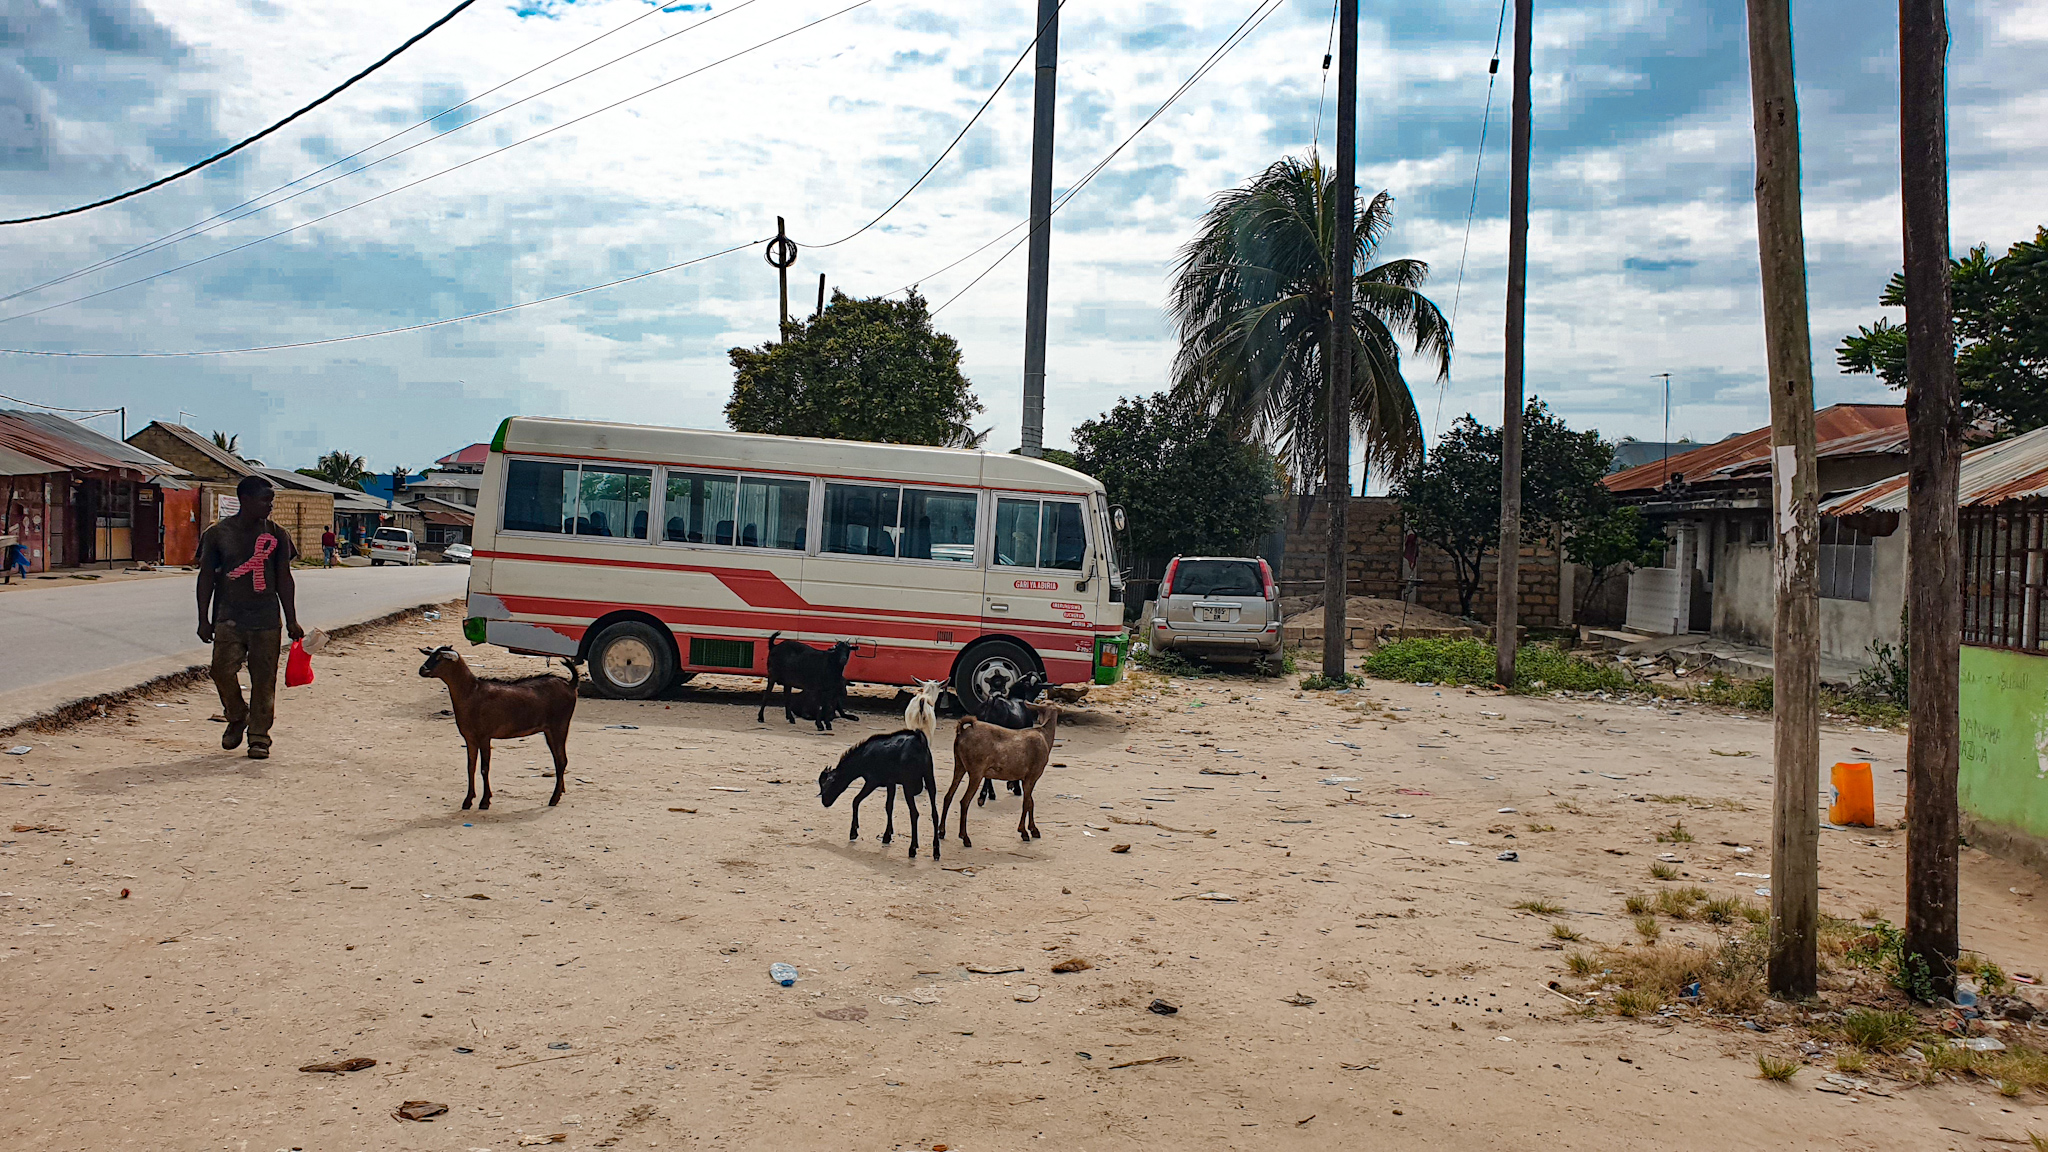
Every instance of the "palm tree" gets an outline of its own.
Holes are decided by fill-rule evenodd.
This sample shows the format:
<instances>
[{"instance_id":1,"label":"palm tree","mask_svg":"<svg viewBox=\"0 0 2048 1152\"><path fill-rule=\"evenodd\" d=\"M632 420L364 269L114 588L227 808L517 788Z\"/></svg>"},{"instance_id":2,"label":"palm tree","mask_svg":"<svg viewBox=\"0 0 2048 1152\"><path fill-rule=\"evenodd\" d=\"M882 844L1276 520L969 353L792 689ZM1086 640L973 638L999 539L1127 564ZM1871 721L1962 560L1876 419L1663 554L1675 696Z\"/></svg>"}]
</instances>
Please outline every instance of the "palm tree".
<instances>
[{"instance_id":1,"label":"palm tree","mask_svg":"<svg viewBox=\"0 0 2048 1152\"><path fill-rule=\"evenodd\" d=\"M214 446L231 454L237 454L239 434L230 435L216 430L210 435Z\"/></svg>"},{"instance_id":2,"label":"palm tree","mask_svg":"<svg viewBox=\"0 0 2048 1152\"><path fill-rule=\"evenodd\" d=\"M320 457L310 474L331 484L344 487L352 487L361 479L369 475L364 458L336 449Z\"/></svg>"},{"instance_id":3,"label":"palm tree","mask_svg":"<svg viewBox=\"0 0 2048 1152\"><path fill-rule=\"evenodd\" d=\"M1313 153L1307 159L1283 158L1245 185L1219 194L1182 253L1168 308L1181 334L1173 385L1234 422L1243 432L1270 440L1298 479L1327 475L1332 493L1349 489L1343 462L1327 462L1328 392L1325 374L1334 358L1331 319L1336 216L1334 178ZM1453 335L1441 311L1417 290L1429 274L1425 262L1404 259L1378 264L1356 274L1353 303L1352 419L1371 463L1393 470L1413 460L1423 447L1420 420L1399 359L1403 342L1433 362L1439 381L1448 377ZM1356 211L1354 270L1368 262L1392 226L1392 196L1384 190Z\"/></svg>"}]
</instances>

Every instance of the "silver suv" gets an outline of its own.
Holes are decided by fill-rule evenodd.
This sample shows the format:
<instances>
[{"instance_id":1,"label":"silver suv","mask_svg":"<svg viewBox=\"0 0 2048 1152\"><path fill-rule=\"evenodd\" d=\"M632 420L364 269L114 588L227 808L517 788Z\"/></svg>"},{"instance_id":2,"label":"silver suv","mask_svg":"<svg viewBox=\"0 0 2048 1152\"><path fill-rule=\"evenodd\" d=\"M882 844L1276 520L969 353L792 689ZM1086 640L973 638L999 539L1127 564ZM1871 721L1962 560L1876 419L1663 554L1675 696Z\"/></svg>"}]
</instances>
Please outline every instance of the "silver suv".
<instances>
[{"instance_id":1,"label":"silver suv","mask_svg":"<svg viewBox=\"0 0 2048 1152\"><path fill-rule=\"evenodd\" d=\"M1167 567L1151 621L1152 648L1212 657L1249 659L1280 654L1281 628L1276 585L1265 559L1235 557L1175 557Z\"/></svg>"}]
</instances>

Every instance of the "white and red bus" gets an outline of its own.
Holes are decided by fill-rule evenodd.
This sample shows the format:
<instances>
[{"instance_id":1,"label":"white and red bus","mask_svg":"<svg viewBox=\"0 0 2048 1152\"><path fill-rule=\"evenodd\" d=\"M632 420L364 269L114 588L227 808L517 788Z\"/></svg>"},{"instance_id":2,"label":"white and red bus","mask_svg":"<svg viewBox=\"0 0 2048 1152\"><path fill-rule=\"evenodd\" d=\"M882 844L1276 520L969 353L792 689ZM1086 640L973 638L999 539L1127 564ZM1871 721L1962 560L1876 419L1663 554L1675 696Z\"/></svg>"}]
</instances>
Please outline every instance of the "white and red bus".
<instances>
[{"instance_id":1,"label":"white and red bus","mask_svg":"<svg viewBox=\"0 0 2048 1152\"><path fill-rule=\"evenodd\" d=\"M770 634L826 645L844 638L854 645L846 676L856 682L908 685L919 679L948 679L966 707L976 708L994 683L1037 671L1054 684L1108 683L1120 678L1128 647L1110 506L1099 481L1042 459L976 451L515 416L501 423L491 443L475 519L465 636L523 653L580 658L600 692L618 698L649 698L698 673L764 674Z\"/></svg>"}]
</instances>

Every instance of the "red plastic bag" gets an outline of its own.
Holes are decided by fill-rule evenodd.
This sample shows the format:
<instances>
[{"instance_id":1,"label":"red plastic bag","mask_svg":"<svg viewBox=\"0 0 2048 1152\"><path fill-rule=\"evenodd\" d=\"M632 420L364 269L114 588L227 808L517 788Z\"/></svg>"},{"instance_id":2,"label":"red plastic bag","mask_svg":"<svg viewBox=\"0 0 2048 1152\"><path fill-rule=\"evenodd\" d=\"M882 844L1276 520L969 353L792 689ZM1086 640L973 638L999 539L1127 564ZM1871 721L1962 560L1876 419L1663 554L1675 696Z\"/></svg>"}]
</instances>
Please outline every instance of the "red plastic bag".
<instances>
[{"instance_id":1,"label":"red plastic bag","mask_svg":"<svg viewBox=\"0 0 2048 1152\"><path fill-rule=\"evenodd\" d=\"M285 683L288 688L312 684L315 678L310 655L305 649L301 641L295 640L290 645L286 664Z\"/></svg>"}]
</instances>

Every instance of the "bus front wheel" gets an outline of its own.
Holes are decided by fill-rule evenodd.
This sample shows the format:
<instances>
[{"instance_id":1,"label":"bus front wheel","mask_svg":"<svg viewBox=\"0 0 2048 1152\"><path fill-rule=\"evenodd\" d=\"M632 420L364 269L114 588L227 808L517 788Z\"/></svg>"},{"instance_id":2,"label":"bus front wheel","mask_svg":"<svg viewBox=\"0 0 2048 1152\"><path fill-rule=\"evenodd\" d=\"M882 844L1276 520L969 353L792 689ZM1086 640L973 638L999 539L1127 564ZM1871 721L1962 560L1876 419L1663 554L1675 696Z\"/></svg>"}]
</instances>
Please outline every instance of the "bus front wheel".
<instances>
[{"instance_id":1,"label":"bus front wheel","mask_svg":"<svg viewBox=\"0 0 2048 1152\"><path fill-rule=\"evenodd\" d=\"M598 635L588 650L588 668L591 679L605 697L622 699L648 699L666 690L676 676L675 661L667 638L653 627L641 621L627 620L610 625Z\"/></svg>"},{"instance_id":2,"label":"bus front wheel","mask_svg":"<svg viewBox=\"0 0 2048 1152\"><path fill-rule=\"evenodd\" d=\"M1027 674L1038 670L1037 663L1025 649L1010 641L992 640L971 649L956 667L953 682L954 695L970 714L978 713L984 703L1001 687L1015 683Z\"/></svg>"}]
</instances>

